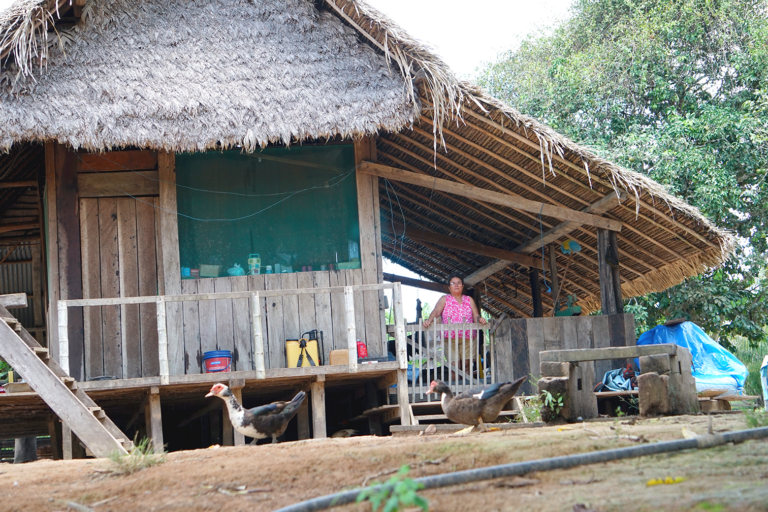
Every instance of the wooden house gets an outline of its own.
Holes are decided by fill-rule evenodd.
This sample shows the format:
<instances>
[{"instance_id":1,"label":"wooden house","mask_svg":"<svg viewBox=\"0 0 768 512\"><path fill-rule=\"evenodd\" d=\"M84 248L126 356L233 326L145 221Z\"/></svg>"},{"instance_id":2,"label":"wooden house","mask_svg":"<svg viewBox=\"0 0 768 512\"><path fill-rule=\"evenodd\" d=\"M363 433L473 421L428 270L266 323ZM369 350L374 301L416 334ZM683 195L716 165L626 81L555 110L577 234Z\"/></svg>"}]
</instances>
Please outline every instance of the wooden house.
<instances>
[{"instance_id":1,"label":"wooden house","mask_svg":"<svg viewBox=\"0 0 768 512\"><path fill-rule=\"evenodd\" d=\"M200 393L222 376L204 373L204 352L228 349L234 355L227 379L254 401L274 398L302 386L312 389L312 430L316 436L326 435L325 389L381 389L405 378L405 330L395 292L395 315L400 329L386 326L382 257L394 259L433 282L419 284L436 289L452 272L467 276L465 282L492 317L508 320L553 316L560 299L572 296L585 312L622 313L622 299L666 288L721 263L730 255L735 241L706 218L654 182L598 156L456 77L435 55L362 0L19 0L0 15L0 293L25 292L33 299L21 322L64 371L126 430L145 409L154 439L161 439L160 396L168 415L206 408ZM539 349L565 344L570 326L534 338L523 333L496 352L498 379L533 370ZM312 368L286 368L285 342L314 329L323 332L325 365ZM356 340L364 342L371 357L387 356L388 330L398 334L398 361L356 365ZM626 316L605 332L606 344L634 344ZM29 398L25 424L42 426L51 410ZM350 365L327 366L329 351L348 350ZM0 436L19 435L20 422L0 424ZM300 414L298 437L310 435L306 410ZM576 241L582 250L565 255L561 242ZM16 275L29 276L24 285L33 289L11 289ZM375 391L356 396L370 406L378 404ZM407 398L403 393L397 411L408 422ZM195 444L166 439L172 448ZM259 273L247 274L259 254ZM594 334L583 334L584 343L596 344Z\"/></svg>"}]
</instances>

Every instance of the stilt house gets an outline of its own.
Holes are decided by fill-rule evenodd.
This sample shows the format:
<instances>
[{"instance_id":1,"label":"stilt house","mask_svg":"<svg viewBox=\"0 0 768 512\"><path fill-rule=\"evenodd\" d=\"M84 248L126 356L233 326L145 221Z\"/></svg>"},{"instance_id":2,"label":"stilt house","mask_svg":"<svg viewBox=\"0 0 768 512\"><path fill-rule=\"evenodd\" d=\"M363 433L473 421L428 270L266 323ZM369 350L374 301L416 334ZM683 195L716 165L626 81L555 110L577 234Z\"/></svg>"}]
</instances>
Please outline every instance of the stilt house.
<instances>
[{"instance_id":1,"label":"stilt house","mask_svg":"<svg viewBox=\"0 0 768 512\"><path fill-rule=\"evenodd\" d=\"M54 413L64 421L64 455L73 455L70 429L97 455L108 452L146 419L147 435L172 449L205 445L208 441L241 442L203 396L212 383L224 379L250 404L285 397L303 387L311 391L311 408L300 411L296 437L322 436L343 422L366 416L412 422L409 402L422 401L424 388L406 395L407 333L420 329L404 325L398 283L414 283L382 273L382 257L391 258L427 279L415 284L440 291L448 274L459 273L482 308L498 320L485 335L476 378L504 379L536 372L540 349L634 344L634 321L622 311L622 299L664 289L723 262L733 249L733 238L652 180L613 164L460 79L426 47L361 0L18 0L0 15L0 292L27 294L26 308L1 310L10 327L0 326L0 355L18 369L31 388L0 396L0 407L15 407L16 415L0 414L0 437L57 432ZM322 365L288 369L284 343L314 329L323 333ZM205 374L203 354L218 349L232 352L230 373ZM390 334L397 338L396 361L357 364L356 341L364 342L370 358L387 357ZM70 411L81 410L60 390L61 384L108 430L113 440L99 441L98 428ZM554 317L567 297L585 313L601 309L602 317ZM328 365L333 349L348 350L349 364ZM387 404L394 383L400 392L397 406ZM387 307L394 309L394 326L385 321ZM563 242L581 247L564 255ZM393 289L393 303L384 300L386 289ZM45 368L27 359L37 355Z\"/></svg>"}]
</instances>

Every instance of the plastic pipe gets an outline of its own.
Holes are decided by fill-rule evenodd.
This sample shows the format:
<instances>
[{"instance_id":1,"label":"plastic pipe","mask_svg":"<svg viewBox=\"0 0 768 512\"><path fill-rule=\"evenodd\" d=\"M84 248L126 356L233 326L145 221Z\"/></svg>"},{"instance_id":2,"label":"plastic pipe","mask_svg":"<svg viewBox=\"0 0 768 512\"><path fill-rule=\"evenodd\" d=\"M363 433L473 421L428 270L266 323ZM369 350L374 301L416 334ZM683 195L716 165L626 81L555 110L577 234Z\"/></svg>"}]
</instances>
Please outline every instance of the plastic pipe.
<instances>
[{"instance_id":1,"label":"plastic pipe","mask_svg":"<svg viewBox=\"0 0 768 512\"><path fill-rule=\"evenodd\" d=\"M419 478L414 481L423 484L425 489L431 489L505 477L523 475L528 473L570 468L577 466L672 452L689 449L710 448L732 442L736 443L768 437L768 427L757 428L721 434L705 435L694 438L647 444L624 448L614 449L494 466ZM362 488L346 491L316 498L282 508L275 512L311 512L354 503ZM374 488L379 489L392 486L379 485Z\"/></svg>"}]
</instances>

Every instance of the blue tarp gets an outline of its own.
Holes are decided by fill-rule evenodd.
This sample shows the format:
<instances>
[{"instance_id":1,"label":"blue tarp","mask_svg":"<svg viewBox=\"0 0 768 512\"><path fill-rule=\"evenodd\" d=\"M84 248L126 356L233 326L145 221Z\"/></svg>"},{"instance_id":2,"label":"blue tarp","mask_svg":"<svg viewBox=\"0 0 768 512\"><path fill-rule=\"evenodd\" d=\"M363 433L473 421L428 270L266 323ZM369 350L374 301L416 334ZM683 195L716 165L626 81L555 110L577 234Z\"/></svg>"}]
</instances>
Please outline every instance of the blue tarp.
<instances>
[{"instance_id":1,"label":"blue tarp","mask_svg":"<svg viewBox=\"0 0 768 512\"><path fill-rule=\"evenodd\" d=\"M741 394L748 374L746 366L727 350L711 338L695 323L687 321L675 326L668 327L660 325L642 334L637 341L637 345L644 345L673 343L686 348L691 352L693 363L693 374L698 392L708 389L722 389Z\"/></svg>"}]
</instances>

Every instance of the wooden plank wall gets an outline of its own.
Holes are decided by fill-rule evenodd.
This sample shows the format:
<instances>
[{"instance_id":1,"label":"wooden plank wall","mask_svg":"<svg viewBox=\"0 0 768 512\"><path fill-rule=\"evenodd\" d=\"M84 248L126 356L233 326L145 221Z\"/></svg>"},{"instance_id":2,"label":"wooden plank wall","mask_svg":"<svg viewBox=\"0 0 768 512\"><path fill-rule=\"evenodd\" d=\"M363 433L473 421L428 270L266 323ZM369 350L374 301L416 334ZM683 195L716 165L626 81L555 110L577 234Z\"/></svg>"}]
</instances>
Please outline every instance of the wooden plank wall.
<instances>
[{"instance_id":1,"label":"wooden plank wall","mask_svg":"<svg viewBox=\"0 0 768 512\"><path fill-rule=\"evenodd\" d=\"M285 368L285 339L297 339L304 333L314 329L322 331L324 340L322 362L327 364L330 349L347 349L344 300L343 293L333 294L314 294L261 298L261 316L267 368ZM203 373L203 353L214 350L230 350L233 354L233 370L255 370L250 310L250 299L232 299L228 300L183 302L183 336L185 373ZM362 269L342 270L182 280L182 293L205 293L227 291L255 291L354 285L362 282ZM355 321L359 339L364 342L371 334L365 330L371 325L381 325L377 310L369 320L362 293L355 295Z\"/></svg>"},{"instance_id":2,"label":"wooden plank wall","mask_svg":"<svg viewBox=\"0 0 768 512\"><path fill-rule=\"evenodd\" d=\"M636 345L634 316L630 314L616 314L579 317L557 317L514 319L505 319L496 330L495 361L498 381L507 381L526 375L538 377L540 365L539 352L545 350L600 348L615 346L632 346ZM595 363L595 384L602 379L606 372L626 364L622 359L612 361L600 361ZM527 381L522 391L527 394L535 393L535 388Z\"/></svg>"}]
</instances>

